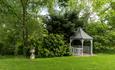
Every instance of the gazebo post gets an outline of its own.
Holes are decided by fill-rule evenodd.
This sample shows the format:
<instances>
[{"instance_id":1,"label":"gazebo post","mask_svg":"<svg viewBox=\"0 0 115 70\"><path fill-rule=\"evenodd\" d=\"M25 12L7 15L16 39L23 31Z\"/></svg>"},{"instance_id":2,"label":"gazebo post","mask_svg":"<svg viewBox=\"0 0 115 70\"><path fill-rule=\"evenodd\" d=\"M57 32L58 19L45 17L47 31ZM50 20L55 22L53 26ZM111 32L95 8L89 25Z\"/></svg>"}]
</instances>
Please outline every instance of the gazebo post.
<instances>
[{"instance_id":1,"label":"gazebo post","mask_svg":"<svg viewBox=\"0 0 115 70\"><path fill-rule=\"evenodd\" d=\"M81 40L82 46L82 55L83 57L83 52L84 40L83 39Z\"/></svg>"},{"instance_id":2,"label":"gazebo post","mask_svg":"<svg viewBox=\"0 0 115 70\"><path fill-rule=\"evenodd\" d=\"M93 40L90 40L91 44L91 55L93 55Z\"/></svg>"},{"instance_id":3,"label":"gazebo post","mask_svg":"<svg viewBox=\"0 0 115 70\"><path fill-rule=\"evenodd\" d=\"M71 46L72 40L71 38L70 41L69 45L70 49L69 47L70 50L71 54L72 52L72 47Z\"/></svg>"}]
</instances>

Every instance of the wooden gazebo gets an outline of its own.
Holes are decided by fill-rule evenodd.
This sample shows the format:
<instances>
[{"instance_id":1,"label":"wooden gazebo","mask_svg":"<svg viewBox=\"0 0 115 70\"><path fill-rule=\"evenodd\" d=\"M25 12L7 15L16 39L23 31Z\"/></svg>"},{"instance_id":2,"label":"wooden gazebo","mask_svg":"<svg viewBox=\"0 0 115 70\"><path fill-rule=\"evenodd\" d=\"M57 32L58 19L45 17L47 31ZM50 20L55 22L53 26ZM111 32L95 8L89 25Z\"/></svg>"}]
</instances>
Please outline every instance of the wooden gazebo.
<instances>
[{"instance_id":1,"label":"wooden gazebo","mask_svg":"<svg viewBox=\"0 0 115 70\"><path fill-rule=\"evenodd\" d=\"M70 37L70 50L73 55L77 55L82 56L86 54L91 55L93 55L93 38L86 33L85 33L81 27L80 27L76 30L78 31L75 31L73 36ZM82 43L80 45L72 46L72 42L75 40L78 40ZM84 46L84 41L90 41L90 46ZM85 53L84 50L88 51L90 53Z\"/></svg>"}]
</instances>

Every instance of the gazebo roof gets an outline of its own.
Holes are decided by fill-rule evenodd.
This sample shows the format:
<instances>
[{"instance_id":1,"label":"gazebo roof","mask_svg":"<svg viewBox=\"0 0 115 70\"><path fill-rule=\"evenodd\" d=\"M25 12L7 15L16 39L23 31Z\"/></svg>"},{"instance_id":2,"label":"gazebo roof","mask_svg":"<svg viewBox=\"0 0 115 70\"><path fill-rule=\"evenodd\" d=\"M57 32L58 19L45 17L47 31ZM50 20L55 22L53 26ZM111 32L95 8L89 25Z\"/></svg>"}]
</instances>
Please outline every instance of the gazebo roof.
<instances>
[{"instance_id":1,"label":"gazebo roof","mask_svg":"<svg viewBox=\"0 0 115 70\"><path fill-rule=\"evenodd\" d=\"M83 30L80 26L77 30L77 32L76 30L74 35L69 38L72 39L82 39L86 40L90 40L94 39L85 32Z\"/></svg>"}]
</instances>

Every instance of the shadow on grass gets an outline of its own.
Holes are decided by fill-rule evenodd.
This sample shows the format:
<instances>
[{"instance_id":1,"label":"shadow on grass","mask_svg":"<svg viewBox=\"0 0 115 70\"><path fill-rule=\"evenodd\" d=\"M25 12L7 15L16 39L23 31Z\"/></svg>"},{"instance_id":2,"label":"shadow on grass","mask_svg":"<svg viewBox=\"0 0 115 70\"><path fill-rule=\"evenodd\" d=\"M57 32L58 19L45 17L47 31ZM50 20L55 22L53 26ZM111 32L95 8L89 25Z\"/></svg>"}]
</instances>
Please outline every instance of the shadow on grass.
<instances>
[{"instance_id":1,"label":"shadow on grass","mask_svg":"<svg viewBox=\"0 0 115 70\"><path fill-rule=\"evenodd\" d=\"M28 57L20 56L7 55L0 55L0 60L3 59L16 59L14 58L23 59L30 59Z\"/></svg>"},{"instance_id":2,"label":"shadow on grass","mask_svg":"<svg viewBox=\"0 0 115 70\"><path fill-rule=\"evenodd\" d=\"M22 55L15 56L11 55L0 55L0 60L3 60L1 59L5 60L9 59L7 60L12 59L19 59L30 60L30 58L29 57L25 57ZM34 59L50 59L59 58L72 57L74 56L60 56L58 57L37 57Z\"/></svg>"},{"instance_id":3,"label":"shadow on grass","mask_svg":"<svg viewBox=\"0 0 115 70\"><path fill-rule=\"evenodd\" d=\"M0 60L5 59L31 59L28 57L26 57L22 55L15 56L13 55L0 55ZM36 58L41 59L47 59L58 58L71 57L76 57L74 56L60 56L58 57L37 57L34 59L38 59ZM100 53L93 53L96 55L115 55L115 52L102 52Z\"/></svg>"}]
</instances>

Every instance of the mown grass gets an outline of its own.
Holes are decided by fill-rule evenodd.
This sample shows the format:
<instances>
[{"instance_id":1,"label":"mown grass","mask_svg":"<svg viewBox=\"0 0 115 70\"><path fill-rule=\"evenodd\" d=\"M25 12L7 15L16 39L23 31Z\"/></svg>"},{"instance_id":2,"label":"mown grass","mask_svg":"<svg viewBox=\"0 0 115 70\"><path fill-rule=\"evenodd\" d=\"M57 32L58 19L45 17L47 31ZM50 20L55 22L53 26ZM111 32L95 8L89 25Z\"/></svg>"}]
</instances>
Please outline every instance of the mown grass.
<instances>
[{"instance_id":1,"label":"mown grass","mask_svg":"<svg viewBox=\"0 0 115 70\"><path fill-rule=\"evenodd\" d=\"M76 56L64 57L46 58L38 58L34 60L27 59L22 57L8 57L8 56L6 57L0 56L0 70L114 70L115 68L115 55L111 54L113 55L107 54L109 55L102 54L98 54L100 55L92 56L86 56L80 57Z\"/></svg>"}]
</instances>

